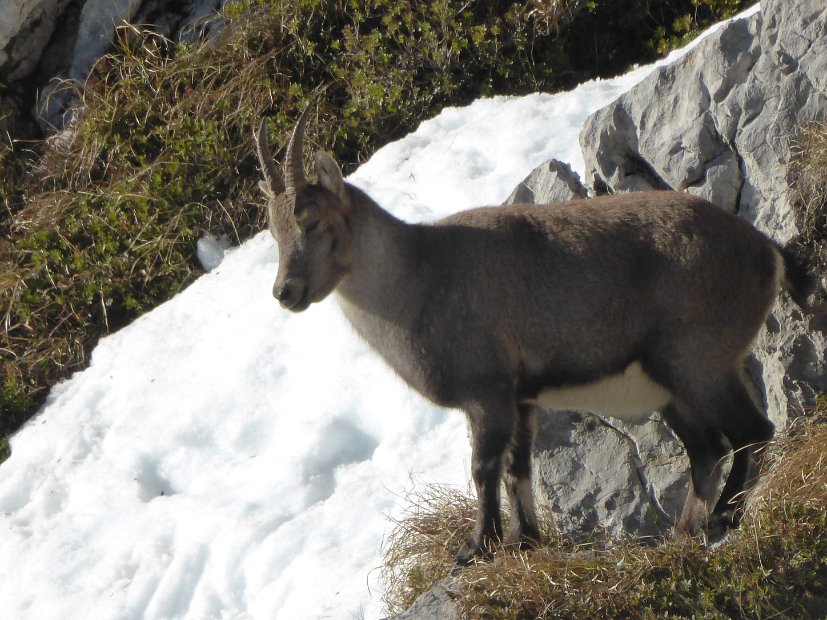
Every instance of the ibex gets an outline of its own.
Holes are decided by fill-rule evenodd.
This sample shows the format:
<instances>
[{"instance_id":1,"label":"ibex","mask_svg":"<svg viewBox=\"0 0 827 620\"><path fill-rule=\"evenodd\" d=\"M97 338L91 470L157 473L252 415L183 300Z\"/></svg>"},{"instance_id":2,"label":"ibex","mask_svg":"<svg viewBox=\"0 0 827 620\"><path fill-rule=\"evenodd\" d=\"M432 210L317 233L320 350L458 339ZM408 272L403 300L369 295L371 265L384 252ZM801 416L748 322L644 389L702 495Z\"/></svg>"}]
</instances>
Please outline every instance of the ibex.
<instances>
[{"instance_id":1,"label":"ibex","mask_svg":"<svg viewBox=\"0 0 827 620\"><path fill-rule=\"evenodd\" d=\"M697 533L713 514L728 518L734 501L757 477L757 449L773 437L774 426L754 403L742 379L744 358L782 285L803 300L804 272L799 264L746 222L698 197L678 192L636 193L543 205L512 205L463 211L432 224L409 224L395 218L359 189L345 182L338 164L323 150L315 155L316 184L307 180L301 158L306 109L294 129L285 153L283 182L269 148L264 121L255 136L272 232L278 244L279 264L272 295L288 310L300 312L334 292L342 310L358 332L409 385L440 406L462 409L468 416L472 446L472 478L479 498L474 533L456 559L461 564L490 553L495 540L528 548L540 540L531 482L532 449L538 408L576 409L633 421L657 409L682 442L690 460L691 485L675 532ZM510 529L505 540L499 509L501 477L510 501ZM720 496L719 463L733 449L733 463Z\"/></svg>"}]
</instances>

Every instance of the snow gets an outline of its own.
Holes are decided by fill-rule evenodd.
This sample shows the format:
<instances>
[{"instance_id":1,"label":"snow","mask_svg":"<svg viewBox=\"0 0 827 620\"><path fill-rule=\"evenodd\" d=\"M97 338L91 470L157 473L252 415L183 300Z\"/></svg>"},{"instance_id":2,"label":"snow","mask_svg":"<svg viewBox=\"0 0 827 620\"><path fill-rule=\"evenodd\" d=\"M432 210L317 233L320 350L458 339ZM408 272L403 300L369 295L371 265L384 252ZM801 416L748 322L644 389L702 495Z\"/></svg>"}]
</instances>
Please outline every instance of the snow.
<instances>
[{"instance_id":1,"label":"snow","mask_svg":"<svg viewBox=\"0 0 827 620\"><path fill-rule=\"evenodd\" d=\"M202 267L206 271L211 271L217 267L221 262L226 251L230 246L229 238L227 234L222 234L216 237L210 234L206 234L197 241L196 248L197 257Z\"/></svg>"},{"instance_id":2,"label":"snow","mask_svg":"<svg viewBox=\"0 0 827 620\"><path fill-rule=\"evenodd\" d=\"M12 457L0 466L0 605L6 618L47 620L69 618L123 619L376 618L382 615L380 572L382 541L405 502L399 497L414 486L435 482L468 488L469 447L463 415L437 408L409 389L356 337L331 298L298 315L281 310L271 295L278 254L266 230L236 249L226 250L217 239L204 242L205 265L213 269L176 297L98 344L88 369L55 387L41 413L12 438ZM410 221L430 220L471 206L500 203L534 167L555 156L584 174L577 133L588 115L637 83L654 69L649 65L612 80L589 82L568 93L481 99L464 108L448 108L409 136L380 150L349 179L399 216Z\"/></svg>"}]
</instances>

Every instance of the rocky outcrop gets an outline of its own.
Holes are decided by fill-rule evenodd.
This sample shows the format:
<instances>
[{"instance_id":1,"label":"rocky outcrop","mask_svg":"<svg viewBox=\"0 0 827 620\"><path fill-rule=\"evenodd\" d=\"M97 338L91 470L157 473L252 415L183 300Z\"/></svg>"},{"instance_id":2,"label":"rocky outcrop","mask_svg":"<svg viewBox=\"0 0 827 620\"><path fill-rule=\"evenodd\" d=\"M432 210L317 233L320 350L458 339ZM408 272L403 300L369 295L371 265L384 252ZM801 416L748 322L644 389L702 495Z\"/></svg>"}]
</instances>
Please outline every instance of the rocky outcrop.
<instances>
[{"instance_id":1,"label":"rocky outcrop","mask_svg":"<svg viewBox=\"0 0 827 620\"><path fill-rule=\"evenodd\" d=\"M31 114L45 132L61 129L69 122L79 94L78 88L86 79L94 63L110 50L115 39L117 27L125 23L139 24L173 40L192 40L217 30L221 26L217 12L228 0L182 0L178 2L164 2L159 0L0 0L0 96L5 91L5 109Z\"/></svg>"},{"instance_id":2,"label":"rocky outcrop","mask_svg":"<svg viewBox=\"0 0 827 620\"><path fill-rule=\"evenodd\" d=\"M31 74L54 33L58 19L72 0L0 0L0 83L8 85Z\"/></svg>"},{"instance_id":3,"label":"rocky outcrop","mask_svg":"<svg viewBox=\"0 0 827 620\"><path fill-rule=\"evenodd\" d=\"M781 242L789 241L796 233L789 192L791 143L801 123L824 117L827 101L827 4L817 1L764 0L761 13L729 24L679 61L656 72L631 91L591 117L581 133L588 183L595 187L607 187L614 191L659 187L681 188L708 198L726 209L736 211Z\"/></svg>"},{"instance_id":4,"label":"rocky outcrop","mask_svg":"<svg viewBox=\"0 0 827 620\"><path fill-rule=\"evenodd\" d=\"M576 412L550 412L540 416L535 447L534 482L537 505L544 510L549 510L559 530L571 536L588 535L597 528L618 536L627 533L643 536L655 536L669 530L679 514L688 488L688 461L679 442L656 413L646 423L636 425Z\"/></svg>"},{"instance_id":5,"label":"rocky outcrop","mask_svg":"<svg viewBox=\"0 0 827 620\"><path fill-rule=\"evenodd\" d=\"M799 124L827 116L827 6L818 0L766 1L760 14L730 23L708 38L677 63L659 69L633 89L589 118L580 134L588 178L593 193L663 189L685 190L703 196L749 220L783 244L796 234L791 192L792 139ZM534 485L541 505L550 506L564 532L579 533L599 525L614 533L652 534L669 527L679 512L688 482L682 448L657 415L640 427L565 412L544 418L538 438ZM748 367L757 395L779 428L827 389L826 334L811 327L808 317L786 297L779 300L756 342ZM555 185L562 193L569 192L569 180Z\"/></svg>"},{"instance_id":6,"label":"rocky outcrop","mask_svg":"<svg viewBox=\"0 0 827 620\"><path fill-rule=\"evenodd\" d=\"M798 128L808 121L826 118L827 103L827 5L818 0L764 0L761 11L747 19L731 22L674 64L661 68L620 98L588 119L581 133L587 181L596 192L662 188L685 190L705 197L722 207L740 214L783 245L797 235L791 188L793 145ZM770 416L777 424L784 424L789 415L798 413L817 391L827 390L824 333L810 329L809 323L789 301L780 301L766 330L760 335L750 368L758 388L763 392Z\"/></svg>"},{"instance_id":7,"label":"rocky outcrop","mask_svg":"<svg viewBox=\"0 0 827 620\"><path fill-rule=\"evenodd\" d=\"M766 1L760 14L728 24L674 64L659 69L634 88L589 118L580 134L588 180L592 193L664 189L687 190L741 215L783 244L796 234L791 192L792 139L799 124L827 116L827 6L818 0ZM568 412L543 418L536 448L535 481L538 503L551 507L562 530L575 534L599 525L614 533L652 534L669 527L679 512L688 482L682 448L656 414L642 427ZM827 389L826 334L811 327L808 317L788 299L781 298L756 341L747 369L756 387L755 393L779 428ZM555 181L558 192L570 191L569 182Z\"/></svg>"}]
</instances>

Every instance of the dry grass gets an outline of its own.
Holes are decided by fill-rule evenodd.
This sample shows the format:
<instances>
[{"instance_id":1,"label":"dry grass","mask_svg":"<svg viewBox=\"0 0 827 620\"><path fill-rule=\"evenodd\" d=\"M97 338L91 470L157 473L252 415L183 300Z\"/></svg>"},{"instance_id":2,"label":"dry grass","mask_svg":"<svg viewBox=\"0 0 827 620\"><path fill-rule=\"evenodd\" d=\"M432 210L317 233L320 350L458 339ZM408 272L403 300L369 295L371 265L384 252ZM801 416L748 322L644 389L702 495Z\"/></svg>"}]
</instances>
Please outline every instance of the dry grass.
<instances>
[{"instance_id":1,"label":"dry grass","mask_svg":"<svg viewBox=\"0 0 827 620\"><path fill-rule=\"evenodd\" d=\"M400 613L409 607L413 601L433 584L451 573L454 567L454 554L472 534L475 512L475 503L473 499L452 488L438 485L431 485L419 491L412 492L404 497L408 507L403 519L395 521L395 530L384 546L383 579L386 585L384 600L390 613Z\"/></svg>"},{"instance_id":2,"label":"dry grass","mask_svg":"<svg viewBox=\"0 0 827 620\"><path fill-rule=\"evenodd\" d=\"M815 121L803 125L793 143L794 159L792 165L792 170L795 176L794 187L794 198L800 232L798 244L821 273L827 270L827 121Z\"/></svg>"},{"instance_id":3,"label":"dry grass","mask_svg":"<svg viewBox=\"0 0 827 620\"><path fill-rule=\"evenodd\" d=\"M713 549L696 540L667 540L653 546L631 541L619 542L597 535L593 541L576 543L547 530L544 547L528 552L499 549L494 560L466 567L453 578L451 589L458 593L457 601L467 618L573 618L608 617L649 618L663 617L696 618L827 618L827 461L823 455L827 439L827 404L824 400L816 412L795 422L789 433L775 444L766 460L766 473L751 497L742 527ZM386 548L387 605L391 613L407 608L415 597L451 572L451 559L470 530L473 505L469 498L442 490L420 492L412 501L412 515L400 521Z\"/></svg>"},{"instance_id":4,"label":"dry grass","mask_svg":"<svg viewBox=\"0 0 827 620\"><path fill-rule=\"evenodd\" d=\"M793 420L774 450L770 450L762 479L753 493L745 517L752 520L760 528L766 518L774 517L775 511L785 512L788 505L797 512L803 509L817 511L827 507L827 432L827 397L823 397L814 412L809 416Z\"/></svg>"}]
</instances>

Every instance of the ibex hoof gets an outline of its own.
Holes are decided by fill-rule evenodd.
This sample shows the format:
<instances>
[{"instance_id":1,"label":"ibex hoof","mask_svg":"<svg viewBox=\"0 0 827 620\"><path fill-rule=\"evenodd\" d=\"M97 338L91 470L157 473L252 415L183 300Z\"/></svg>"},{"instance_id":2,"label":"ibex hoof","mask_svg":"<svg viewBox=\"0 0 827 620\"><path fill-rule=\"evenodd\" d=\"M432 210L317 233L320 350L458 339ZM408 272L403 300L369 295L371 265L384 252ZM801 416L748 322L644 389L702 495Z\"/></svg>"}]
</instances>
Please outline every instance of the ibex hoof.
<instances>
[{"instance_id":1,"label":"ibex hoof","mask_svg":"<svg viewBox=\"0 0 827 620\"><path fill-rule=\"evenodd\" d=\"M465 567L479 560L488 560L493 559L493 552L488 545L474 542L469 540L460 550L455 557L455 563L457 568Z\"/></svg>"}]
</instances>

